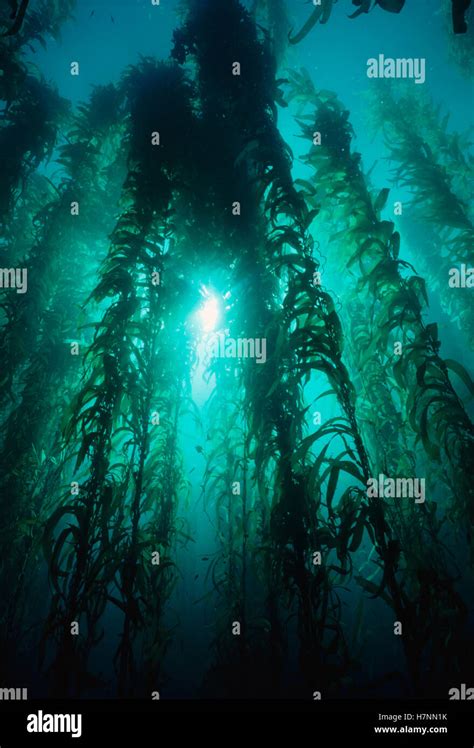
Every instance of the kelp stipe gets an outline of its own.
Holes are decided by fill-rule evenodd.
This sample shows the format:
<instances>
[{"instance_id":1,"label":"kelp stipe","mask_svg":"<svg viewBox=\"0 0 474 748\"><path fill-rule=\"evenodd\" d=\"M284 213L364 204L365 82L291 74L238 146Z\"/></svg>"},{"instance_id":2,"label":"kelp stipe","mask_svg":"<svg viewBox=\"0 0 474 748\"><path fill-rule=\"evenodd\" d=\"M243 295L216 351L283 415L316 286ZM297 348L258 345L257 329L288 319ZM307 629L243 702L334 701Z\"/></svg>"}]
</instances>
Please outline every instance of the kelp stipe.
<instances>
[{"instance_id":1,"label":"kelp stipe","mask_svg":"<svg viewBox=\"0 0 474 748\"><path fill-rule=\"evenodd\" d=\"M1 36L14 51L20 47L38 40L44 47L47 34L58 40L61 27L71 17L76 4L76 0L41 0L36 4L29 6L29 0L21 0L21 2L10 2L10 12L6 16L3 11L0 18Z\"/></svg>"},{"instance_id":2,"label":"kelp stipe","mask_svg":"<svg viewBox=\"0 0 474 748\"><path fill-rule=\"evenodd\" d=\"M289 43L294 45L302 41L318 23L325 24L329 19L336 0L322 0L315 9L314 9L306 22L300 30L300 31L295 34L290 33L289 38Z\"/></svg>"},{"instance_id":3,"label":"kelp stipe","mask_svg":"<svg viewBox=\"0 0 474 748\"><path fill-rule=\"evenodd\" d=\"M307 153L306 161L314 170L316 184L323 195L322 212L324 217L324 200L330 200L330 211L338 204L340 219L344 216L348 226L331 237L346 271L359 272L358 297L368 283L370 292L364 299L371 312L364 314L364 328L371 355L366 357L360 372L365 383L364 396L377 409L380 393L382 402L390 402L395 383L405 388L410 426L418 433L425 426L418 426L415 415L420 404L418 398L428 397L429 383L418 375L419 395L412 395L407 381L400 382L398 368L401 362L393 361L393 373L385 362L390 346L390 332L400 327L415 328L416 342L409 346L408 352L421 349L420 340L424 330L419 303L411 297L403 277L393 270L398 264L398 248L395 255L390 250L391 242L400 242L392 223L381 222L379 214L387 198L387 191L382 191L375 200L368 190L361 167L359 155L351 152L351 130L347 114L333 93L315 91L306 75L293 75L292 97L316 109L313 114L299 114L303 135L310 141L315 130L322 133L322 144ZM433 558L443 558L443 545L436 537L442 525L436 517L436 505L429 511L423 506L420 511L407 507L405 511L384 501L384 525L394 537L387 543L385 552L378 544L378 552L382 554L384 573L382 583L378 589L359 576L358 581L367 589L378 595L386 584L393 597L391 603L402 621L410 624L410 638L403 641L415 689L422 689L421 670L429 637L427 628L422 634L426 615L438 622L434 629L444 629L452 614L454 629L460 637L465 626L467 609L454 587L454 577L443 564L434 564ZM452 422L462 430L458 438L464 441L464 460L468 453L472 427L447 377L447 370L442 359L432 357L429 345L425 356L439 368L440 376L446 377L443 388L433 385L440 392L434 400L424 401L426 409L444 395L450 404L450 412L455 407L460 408L460 418ZM439 654L430 663L434 675L445 668L462 668L455 647L447 654L442 640L429 645ZM430 554L418 550L412 531L414 526L430 540ZM349 348L360 341L359 320L348 340ZM397 447L397 433L392 433L391 453L395 456L403 449L403 442ZM465 479L463 487L458 483L457 500L469 497ZM459 471L467 467L461 458L458 468L451 473L450 481L459 480ZM443 606L429 591L432 586L443 591ZM303 181L304 190L310 197L314 186ZM428 458L436 458L423 439ZM458 518L465 516L465 505L461 505ZM372 388L374 372L379 386ZM422 596L423 606L418 601L418 594ZM396 461L391 467L400 470ZM390 474L386 463L383 472ZM332 174L340 175L335 181ZM386 577L387 568L391 577Z\"/></svg>"},{"instance_id":4,"label":"kelp stipe","mask_svg":"<svg viewBox=\"0 0 474 748\"><path fill-rule=\"evenodd\" d=\"M203 107L204 116L211 124L215 115L209 105L233 114L227 121L235 123L235 135L230 138L228 127L224 150L235 140L233 162L238 185L247 183L245 205L245 220L237 223L242 239L236 233L231 240L242 247L240 260L236 263L231 284L245 300L245 307L235 306L236 318L231 330L234 336L248 336L252 330L261 330L271 349L277 341L283 343L281 336L274 336L282 315L276 304L278 286L264 270L266 261L277 269L281 265L277 259L280 249L295 236L297 229L278 227L278 214L283 215L293 201L303 207L292 190L288 151L275 126L274 83L275 65L237 2L223 8L212 2L205 9L194 6L187 22L176 37L175 55L189 48L198 63L198 79L205 96ZM287 365L283 361L264 367L270 372L257 375L258 366L248 364L243 369L247 406L250 411L249 428L250 455L255 455L255 486L264 486L267 466L278 466L274 486L278 496L284 490L282 501L291 507L289 491L304 479L292 477L287 429L297 437L303 422L301 414L295 417L295 432L292 426L292 412L299 401L298 387L277 382ZM217 26L229 29L229 39L222 32L215 42L223 47L223 54L232 60L232 43L236 43L235 28L240 28L240 56L245 66L246 60L242 56L242 47L253 59L252 86L243 87L236 81L236 90L230 99L226 82L220 80L218 68L200 57L207 47L205 39L211 34L214 39ZM310 624L306 589L308 582L310 555L299 548L292 573L301 577L300 582L290 582L292 589L299 590L300 628L302 642L301 662L310 649L316 653L317 648L314 637L322 636ZM280 499L274 497L271 509L262 504L253 510L264 515L263 538L269 563L263 562L267 570L275 570L281 580L280 552L273 544L273 533L280 533L275 511ZM275 577L267 581L272 609L271 617L275 626L275 643L281 636L280 626L277 621L274 597L278 584ZM250 94L261 103L249 119L249 110L244 104ZM247 243L251 235L255 247L263 246L259 259L250 253L243 242ZM295 219L303 226L312 216L303 215ZM245 129L239 128L239 121L245 117ZM274 393L269 400L265 397L271 388ZM272 374L277 376L276 381L267 381ZM211 24L206 14L214 14ZM289 559L288 567L291 571L293 561ZM267 288L266 295L262 297L262 288ZM268 437L270 449L264 446ZM223 96L216 96L221 87Z\"/></svg>"},{"instance_id":5,"label":"kelp stipe","mask_svg":"<svg viewBox=\"0 0 474 748\"><path fill-rule=\"evenodd\" d=\"M358 210L350 230L355 242L356 250L348 260L348 267L360 273L360 288L367 287L375 309L381 304L377 316L383 350L388 348L393 331L399 327L407 331L408 350L398 358L391 356L393 374L400 387L404 387L408 393L407 410L410 425L419 436L429 458L436 458L443 446L453 466L451 481L460 481L458 495L469 497L470 491L468 484L463 491L461 477L469 463L472 426L461 401L454 390L448 375L449 361L445 364L438 354L435 325L424 326L422 311L426 296L424 281L418 277L403 279L399 270L412 267L399 259L400 237L392 222L380 220L377 216L387 200L388 192L383 190L373 204L359 164L359 155L348 152L347 145L343 148L338 147L334 153L343 169L341 176L346 175L353 194L358 199ZM425 339L427 363L418 373L417 385L427 397L430 386L424 377L431 375L443 382L440 388L433 383L432 389L440 389L450 406L451 419L443 418L438 428L446 429L447 439L440 438L438 447L431 442L421 408L430 406L417 393L416 387L408 390L407 382L401 379L402 372L408 373L410 355L423 350L423 345L416 347ZM334 97L329 101L323 92L321 112L331 113L346 121L348 116ZM328 177L326 195L332 195L336 185ZM303 122L305 136L310 139L311 126ZM313 148L307 162L318 157L318 151ZM469 376L466 371L462 377L469 383ZM338 200L344 205L344 194ZM459 365L453 364L456 369L463 370ZM471 506L471 501L467 498L467 507ZM453 430L459 433L455 440ZM422 422L417 421L417 413Z\"/></svg>"},{"instance_id":6,"label":"kelp stipe","mask_svg":"<svg viewBox=\"0 0 474 748\"><path fill-rule=\"evenodd\" d=\"M474 351L474 324L468 288L455 288L452 284L453 269L460 271L461 264L471 268L474 263L474 225L466 197L469 193L473 177L472 165L466 155L468 151L468 137L447 131L448 115L441 117L430 101L407 95L397 95L391 87L384 86L379 89L384 103L382 108L378 98L373 101L372 113L377 127L383 131L390 159L394 165L393 178L395 185L409 189L412 196L409 206L411 216L419 223L426 224L433 244L425 243L421 260L423 271L430 277L430 285L438 291L443 308L465 334L470 349Z\"/></svg>"},{"instance_id":7,"label":"kelp stipe","mask_svg":"<svg viewBox=\"0 0 474 748\"><path fill-rule=\"evenodd\" d=\"M2 410L2 542L12 550L0 566L0 615L3 639L2 676L7 680L24 653L36 653L41 623L40 674L33 663L27 667L53 695L149 698L189 689L190 660L178 671L182 638L211 645L192 677L196 696L227 698L307 698L372 694L378 685L401 694L444 694L446 682L468 681L466 626L470 605L465 516L470 510L469 478L472 429L451 372L470 388L469 374L454 361L441 359L436 327L426 325L427 283L403 257L405 226L382 219L391 193L373 189L353 146L349 114L330 91L315 91L310 75L289 71L287 90L281 69L288 33L284 2L221 0L185 0L169 64L146 58L127 69L117 85L101 87L72 114L46 90L38 143L25 141L7 181L1 243L11 263L24 260L32 267L31 298L21 305L12 293L3 306L1 349L6 356ZM6 104L4 137L27 120L21 87L31 76L21 54L55 27L72 2L31 2L19 32L0 44L0 92ZM460 208L469 176L465 141L445 132L428 106L403 101L427 155L437 153L437 191L442 174ZM368 481L380 473L391 479L426 474L429 500L421 504L368 494ZM304 179L293 179L298 165L282 134L277 107L295 103L304 143ZM220 307L210 320L224 345L201 360L206 337L195 321L202 297ZM371 671L379 633L392 672ZM193 540L204 543L204 576L190 566ZM333 1L316 8L316 21L337 21ZM401 0L382 0L374 12L400 10ZM291 42L309 33L314 17L300 32L289 32ZM432 167L417 171L428 191ZM391 637L393 624L404 626L402 638ZM355 34L364 19L345 22ZM374 3L358 2L355 11L372 9ZM316 128L323 139L310 149ZM451 199L449 215L460 221ZM209 624L198 631L201 612Z\"/></svg>"},{"instance_id":8,"label":"kelp stipe","mask_svg":"<svg viewBox=\"0 0 474 748\"><path fill-rule=\"evenodd\" d=\"M81 692L87 682L87 661L90 651L101 640L98 624L109 602L123 611L124 622L117 658L119 693L131 694L136 689L132 643L143 622L142 602L138 601L137 585L151 580L145 564L151 564L151 549L156 541L156 516L151 516L151 534L144 528L139 532L138 522L148 486L146 461L149 455L155 381L150 379L149 369L158 362L158 342L163 313L156 297L163 299L160 286L153 285L153 273L163 273L166 263L164 256L173 231L172 215L173 175L179 173L179 151L170 147L162 153L154 149L148 136L147 119L154 116L150 104L161 114L162 132L170 144L181 142L176 120L187 127L191 112L188 83L174 66L160 65L145 60L138 67L127 72L123 86L130 108L128 131L124 136L128 151L128 171L122 193L124 209L111 236L110 250L102 266L100 281L90 296L97 304L111 298L100 322L95 324L95 335L87 354L82 388L75 397L65 434L68 441L78 436L80 440L75 467L76 472L84 462L89 472L74 503L60 507L49 523L50 533L64 516L72 515L76 519L54 541L54 556L68 565L58 574L55 567L51 570L57 591L45 633L56 638L58 645L53 666L53 688ZM75 643L64 623L81 619L84 631ZM162 522L160 544L166 549L172 522ZM67 553L65 543L70 532L76 539L75 547ZM163 493L160 509L169 515L168 501ZM166 557L157 573L167 575Z\"/></svg>"},{"instance_id":9,"label":"kelp stipe","mask_svg":"<svg viewBox=\"0 0 474 748\"><path fill-rule=\"evenodd\" d=\"M0 225L3 226L8 219L16 197L32 172L36 170L39 164L50 157L58 137L58 127L67 115L68 105L45 81L28 75L23 83L20 95L8 108L0 130L0 156L3 164L0 200Z\"/></svg>"},{"instance_id":10,"label":"kelp stipe","mask_svg":"<svg viewBox=\"0 0 474 748\"><path fill-rule=\"evenodd\" d=\"M289 43L293 45L302 41L312 30L318 24L324 24L329 21L334 6L338 0L320 0L320 2L313 4L317 6L312 12L308 19L301 29L295 34L290 33L289 38ZM401 12L405 4L405 0L353 0L353 5L358 6L356 10L347 17L354 19L363 14L368 13L376 7L392 13L397 13Z\"/></svg>"},{"instance_id":11,"label":"kelp stipe","mask_svg":"<svg viewBox=\"0 0 474 748\"><path fill-rule=\"evenodd\" d=\"M31 294L25 311L14 296L5 306L8 316L2 337L3 350L11 352L4 370L4 394L11 393L14 404L4 403L2 462L5 466L0 487L0 499L2 506L2 537L8 538L12 549L2 571L2 582L8 589L9 581L20 566L23 570L16 586L2 595L6 605L17 607L17 618L21 617L24 581L28 573L34 574L34 566L39 554L42 525L51 509L43 495L51 497L60 489L63 456L57 415L64 407L65 400L71 397L78 382L78 368L71 347L83 318L79 307L91 289L86 267L90 263L88 250L91 242L95 242L100 253L101 236L103 252L108 226L102 209L116 197L113 183L102 171L100 160L105 143L114 139L108 121L100 119L105 101L108 108L111 104L110 89L99 89L93 93L90 104L82 107L70 125L69 142L60 149L57 160L63 170L62 179L34 218L35 233L33 246L25 259L26 268L38 270L32 286L39 281L41 292ZM21 539L26 530L27 553L23 553ZM82 206L82 213L76 216L72 205ZM10 639L11 620L4 635Z\"/></svg>"},{"instance_id":12,"label":"kelp stipe","mask_svg":"<svg viewBox=\"0 0 474 748\"><path fill-rule=\"evenodd\" d=\"M35 43L45 48L48 34L58 40L61 26L70 16L75 0L62 0L58 2L44 1L35 9L19 33L14 36L0 36L0 98L5 104L0 131L0 157L2 161L2 178L0 193L0 227L3 232L12 218L12 210L18 197L25 189L29 178L42 161L49 158L59 138L60 127L65 124L70 104L59 96L56 90L48 84L26 59L27 48L34 50Z\"/></svg>"}]
</instances>

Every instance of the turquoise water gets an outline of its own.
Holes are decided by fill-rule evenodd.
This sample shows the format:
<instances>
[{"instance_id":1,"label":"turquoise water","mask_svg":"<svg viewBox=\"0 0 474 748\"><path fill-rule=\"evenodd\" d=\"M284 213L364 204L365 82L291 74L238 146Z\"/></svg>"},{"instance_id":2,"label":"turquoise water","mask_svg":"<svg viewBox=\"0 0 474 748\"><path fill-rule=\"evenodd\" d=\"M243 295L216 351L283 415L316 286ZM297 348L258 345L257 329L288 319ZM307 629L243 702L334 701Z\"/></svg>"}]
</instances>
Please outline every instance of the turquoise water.
<instances>
[{"instance_id":1,"label":"turquoise water","mask_svg":"<svg viewBox=\"0 0 474 748\"><path fill-rule=\"evenodd\" d=\"M5 105L0 140L4 179L19 166L2 214L2 251L29 272L30 286L24 306L6 286L1 328L5 373L2 405L2 543L6 559L1 571L4 678L22 678L36 695L147 696L158 690L162 698L314 698L315 691L337 697L402 697L426 694L441 698L472 674L472 567L472 290L449 288L447 269L472 262L472 169L473 81L467 61L474 25L463 36L452 33L449 3L408 0L399 15L377 7L351 20L352 3L335 2L326 24L317 24L298 45L287 42L308 20L314 4L292 0L272 4L223 0L127 2L81 0L55 40L50 34L15 53L8 38L3 49L71 104L50 146L36 161L11 124L22 86ZM426 80L375 81L367 76L368 59L424 59ZM381 475L426 481L426 501L389 495L371 503L366 480ZM216 332L234 339L266 340L268 354L260 367L255 355L205 356L210 336ZM98 86L116 86L98 119L73 119ZM272 81L271 22L279 8L287 14L279 30L284 49L274 70L282 91L278 98ZM304 68L313 88L300 104L291 97L293 75ZM243 59L237 83L228 72L227 48ZM237 194L243 218L234 224L229 204ZM153 127L159 128L161 152L148 143ZM77 225L69 208L75 198L81 205ZM184 59L179 56L179 28L186 37ZM322 147L310 140L321 122ZM38 5L31 1L22 34ZM436 322L440 348L428 335ZM78 639L68 630L74 620L80 624ZM148 279L158 269L163 278L154 286ZM308 280L320 269L323 287ZM314 221L301 228L311 208ZM218 8L232 9L231 22ZM79 357L69 349L79 340Z\"/></svg>"}]
</instances>

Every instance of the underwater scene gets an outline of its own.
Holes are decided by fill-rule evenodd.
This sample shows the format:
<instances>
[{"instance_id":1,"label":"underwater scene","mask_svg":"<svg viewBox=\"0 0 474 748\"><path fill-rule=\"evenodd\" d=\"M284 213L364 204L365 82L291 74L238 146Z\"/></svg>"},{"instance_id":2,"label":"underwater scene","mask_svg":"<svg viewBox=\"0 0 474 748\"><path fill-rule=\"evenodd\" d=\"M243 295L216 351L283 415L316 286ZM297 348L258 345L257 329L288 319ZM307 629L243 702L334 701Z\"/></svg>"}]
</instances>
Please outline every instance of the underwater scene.
<instances>
[{"instance_id":1,"label":"underwater scene","mask_svg":"<svg viewBox=\"0 0 474 748\"><path fill-rule=\"evenodd\" d=\"M16 701L83 700L266 702L306 702L314 713L326 701L437 699L441 713L453 702L474 702L474 428L473 424L474 150L474 3L462 0L0 0L0 715ZM41 716L26 729L41 732Z\"/></svg>"}]
</instances>

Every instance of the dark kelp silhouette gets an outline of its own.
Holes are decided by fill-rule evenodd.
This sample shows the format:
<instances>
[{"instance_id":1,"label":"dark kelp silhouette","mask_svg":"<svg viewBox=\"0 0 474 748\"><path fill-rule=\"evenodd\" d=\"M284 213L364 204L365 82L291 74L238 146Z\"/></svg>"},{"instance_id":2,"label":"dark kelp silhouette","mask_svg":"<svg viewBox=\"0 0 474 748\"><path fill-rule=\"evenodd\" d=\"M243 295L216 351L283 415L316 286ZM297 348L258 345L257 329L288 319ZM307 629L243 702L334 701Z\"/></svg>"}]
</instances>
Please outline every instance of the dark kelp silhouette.
<instances>
[{"instance_id":1,"label":"dark kelp silhouette","mask_svg":"<svg viewBox=\"0 0 474 748\"><path fill-rule=\"evenodd\" d=\"M378 6L384 10L394 13L399 13L403 8L406 0L377 0L372 4L372 0L352 0L352 5L358 6L358 10L348 17L353 18L357 17L363 13L367 13L376 6Z\"/></svg>"},{"instance_id":2,"label":"dark kelp silhouette","mask_svg":"<svg viewBox=\"0 0 474 748\"><path fill-rule=\"evenodd\" d=\"M452 16L453 30L455 34L462 34L466 33L468 28L465 17L467 11L471 4L471 0L452 0Z\"/></svg>"},{"instance_id":3,"label":"dark kelp silhouette","mask_svg":"<svg viewBox=\"0 0 474 748\"><path fill-rule=\"evenodd\" d=\"M297 44L305 38L318 22L322 24L327 23L331 15L333 7L337 0L321 0L299 32L293 36L291 30L288 38L291 45ZM389 12L398 13L403 9L406 0L353 0L353 4L359 7L349 18L353 19L364 13L369 13L376 5Z\"/></svg>"},{"instance_id":4,"label":"dark kelp silhouette","mask_svg":"<svg viewBox=\"0 0 474 748\"><path fill-rule=\"evenodd\" d=\"M3 33L3 36L11 36L17 34L20 30L22 26L28 6L30 0L22 0L19 8L17 0L8 0L11 8L11 13L10 17L13 21L12 25L7 31Z\"/></svg>"},{"instance_id":5,"label":"dark kelp silhouette","mask_svg":"<svg viewBox=\"0 0 474 748\"><path fill-rule=\"evenodd\" d=\"M348 120L349 115L332 92L318 92L311 86L309 75L291 72L291 98L299 101L302 131L310 143L315 130L325 134L322 144L311 148L304 161L314 169L314 181L325 196L321 204L322 222L327 221L336 204L348 225L331 237L339 262L351 271L351 279L361 274L354 299L345 294L351 328L347 343L357 358L355 363L364 387L364 399L371 403L375 412L391 402L393 411L407 398L410 411L410 426L417 430L418 407L434 408L439 401L428 392L433 388L445 403L450 402L449 411L453 417L443 424L445 435L460 425L460 431L451 441L453 508L461 516L472 515L472 495L467 474L457 484L459 470L464 472L474 439L473 428L450 382L446 378L447 368L423 333L418 298L412 293L416 288L416 278L405 280L400 273L405 264L399 257L399 236L392 223L379 219L387 199L389 190L382 190L376 198L369 193L359 154L351 152L352 129ZM357 582L377 596L385 588L384 597L402 619L410 622L410 633L405 645L405 653L415 689L423 692L428 685L424 678L438 677L441 670L450 667L454 652L446 653L444 641L431 641L428 647L434 646L439 649L430 666L430 675L422 673L423 652L430 637L427 629L420 635L427 617L439 624L452 616L455 629L462 633L466 624L466 604L455 589L455 575L446 574L442 564L435 569L431 557L443 555L443 545L428 528L442 521L433 514L420 514L411 507L399 510L380 500L378 506L389 539L377 545L384 571L380 587L358 575ZM394 330L400 339L400 327L416 336L412 351L408 351L405 360L395 364L390 375L390 336ZM413 560L420 555L409 536L415 525L420 532L429 534L434 544L424 561L426 573L421 576ZM389 420L398 424L396 433L382 436L389 455L400 457L400 438L406 429L403 419L392 413ZM427 440L428 432L421 438L428 451L431 468L437 470L437 457ZM430 588L432 583L446 594L443 605L431 597ZM409 369L415 363L418 393L408 385ZM316 107L314 114L302 115L301 105ZM416 442L407 434L415 465ZM359 304L370 310L368 317L361 315ZM391 470L400 472L400 463L391 461ZM398 245L391 257L390 238ZM393 399L394 390L401 387L406 390ZM394 568L392 552L397 547L397 561ZM424 602L422 607L417 604L420 589ZM360 316L354 321L354 300ZM385 459L382 468L385 475L389 469ZM303 182L304 191L310 191L310 183ZM327 213L323 213L325 199L329 203ZM429 365L430 381L424 380ZM402 380L399 373L400 364L404 372ZM409 465L404 465L401 470L404 475ZM425 339L427 352L421 351ZM358 261L360 270L354 268Z\"/></svg>"},{"instance_id":6,"label":"dark kelp silhouette","mask_svg":"<svg viewBox=\"0 0 474 748\"><path fill-rule=\"evenodd\" d=\"M424 280L403 257L403 228L384 218L390 190L373 188L354 146L350 115L331 91L317 91L309 75L290 70L285 82L276 77L283 52L284 4L272 20L270 0L254 2L250 13L238 0L185 0L170 60L143 59L126 69L117 85L94 88L90 100L72 109L25 66L24 51L58 30L72 8L72 0L47 0L29 8L19 33L0 40L0 93L4 107L0 140L8 165L2 197L1 245L8 257L31 270L28 296L6 295L0 307L0 351L2 355L0 540L10 550L0 558L1 679L9 683L19 656L28 655L28 673L54 695L147 697L168 682L167 657L182 612L172 594L183 575L190 599L212 611L202 694L213 697L308 697L315 687L332 696L368 693L377 684L367 663L369 636L385 641L394 617L407 627L396 641L397 673L384 673L398 693L445 696L446 682L461 682L473 669L466 639L467 611L473 606L468 557L474 506L472 494L472 426L456 386L472 387L469 375L456 361L440 357L441 333L424 319L428 299ZM435 211L459 224L468 166L458 156L464 142L447 136L436 117L430 116L421 143L402 130L399 179L421 187L422 205L435 230ZM199 283L208 284L223 303L223 327L233 339L266 339L265 367L248 358L202 355L194 313L201 300ZM428 477L430 499L424 505L367 495L367 480L376 473L407 477L419 469ZM188 517L191 473L202 469L198 516L210 519L205 551L190 576L179 546L193 542ZM293 179L294 158L278 127L278 104L297 105L307 179ZM211 393L207 403L199 408L190 396L200 367ZM333 3L325 1L315 22L328 20ZM426 177L436 176L436 194L429 194ZM394 355L395 341L403 341L403 355ZM236 59L245 74L231 74ZM72 635L71 622L80 623L79 635ZM24 132L31 117L35 133Z\"/></svg>"}]
</instances>

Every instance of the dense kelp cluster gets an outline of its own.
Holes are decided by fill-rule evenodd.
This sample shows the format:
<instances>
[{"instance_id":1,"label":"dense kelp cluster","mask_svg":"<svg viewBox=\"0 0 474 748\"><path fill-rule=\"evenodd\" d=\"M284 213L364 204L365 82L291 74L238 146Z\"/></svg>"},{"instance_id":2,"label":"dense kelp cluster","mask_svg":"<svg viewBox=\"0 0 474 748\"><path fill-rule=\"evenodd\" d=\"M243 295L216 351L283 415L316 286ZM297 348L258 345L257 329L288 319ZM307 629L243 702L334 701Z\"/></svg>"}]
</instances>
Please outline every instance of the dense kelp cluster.
<instances>
[{"instance_id":1,"label":"dense kelp cluster","mask_svg":"<svg viewBox=\"0 0 474 748\"><path fill-rule=\"evenodd\" d=\"M181 547L193 543L186 518L193 489L212 530L201 603L212 611L210 650L200 694L215 697L319 697L361 694L391 680L398 695L445 695L446 684L461 682L473 668L467 645L472 598L474 433L466 394L474 389L467 369L443 354L436 323L427 321L428 285L403 255L404 226L383 218L391 191L374 188L354 147L350 115L334 92L318 90L307 71L281 72L290 24L284 2L184 1L168 61L146 57L125 70L116 84L94 87L88 101L74 109L27 66L21 48L56 33L72 9L68 1L21 6L22 21L0 46L1 94L5 107L0 129L0 149L5 166L0 191L1 246L7 263L28 269L28 293L3 293L1 326L1 521L0 616L2 678L11 678L20 660L41 691L52 695L147 696L166 690L175 631L174 591L182 582ZM426 222L439 240L423 264L468 262L473 222L463 199L470 165L464 139L449 132L429 103L393 97L384 92L383 123L387 152L396 165L395 182L414 193L417 222ZM363 621L376 619L381 641L393 637L394 658L387 671L371 672ZM279 129L278 105L288 107L302 138L305 178L294 179L295 158ZM427 500L375 494L367 488L380 478L409 481L427 478ZM293 45L331 15L333 1L323 1L302 30L288 39ZM467 295L443 307L470 336ZM195 310L218 307L217 334L198 326ZM207 403L198 405L192 393L198 378L206 383ZM229 341L236 346L253 343L255 355L226 353ZM200 478L192 479L194 448L205 463ZM404 2L379 0L380 9L398 13ZM355 15L370 11L371 3L358 3ZM190 445L189 423L200 441Z\"/></svg>"},{"instance_id":2,"label":"dense kelp cluster","mask_svg":"<svg viewBox=\"0 0 474 748\"><path fill-rule=\"evenodd\" d=\"M397 187L408 189L410 193L408 204L409 220L416 232L416 225L429 231L422 258L424 273L429 275L431 287L437 290L444 310L465 334L471 351L474 343L474 333L469 288L457 288L457 293L452 293L455 286L453 279L461 264L470 267L473 261L473 242L474 236L471 206L466 198L470 193L473 173L469 136L447 131L449 115L441 117L431 102L412 96L397 96L389 89L383 86L378 102L374 102L374 120L377 129L383 130L390 159L394 163L393 180Z\"/></svg>"},{"instance_id":3,"label":"dense kelp cluster","mask_svg":"<svg viewBox=\"0 0 474 748\"><path fill-rule=\"evenodd\" d=\"M315 110L314 114L300 115L301 126L309 141L314 132L331 133L319 147L313 147L305 159L314 171L314 183L321 192L321 215L327 202L330 214L337 210L338 231L329 234L328 240L335 249L327 259L337 262L337 274L342 277L344 268L349 270L351 286L356 281L356 292L346 289L347 324L350 334L347 341L352 365L364 394L365 408L362 421L374 467L392 476L412 471L420 461L416 444L420 440L429 459L436 462L444 445L447 461L454 458L450 481L454 505L459 507L458 522L469 516L472 500L468 475L461 476L464 466L468 472L473 438L472 425L447 376L447 363L439 359L435 327L425 328L421 313L421 302L427 291L418 276L404 276L411 266L399 258L400 237L392 222L380 220L380 213L388 199L388 189L372 196L362 170L359 154L351 152L352 131L347 113L333 93L316 91L306 74L293 74L291 96ZM451 582L442 571L432 569L424 580L416 568L416 581L409 579L415 570L410 554L415 550L407 538L416 526L418 532L430 538L430 550L423 563L432 568L432 558L442 558L442 551L432 546L436 541L433 529L440 520L433 515L386 505L385 510L394 539L401 581L393 586L392 604L401 605L400 616L417 616L417 599L435 585L448 594L443 610L465 616L465 606L453 591ZM406 641L407 655L415 675L419 670L419 658L427 640L427 631L419 635L429 615L426 606L414 628L416 641ZM373 431L380 423L377 413L383 407L389 427ZM446 646L440 642L438 655L433 661L438 665ZM455 362L447 362L462 373L469 383L469 375ZM303 181L303 189L311 193L313 184ZM394 356L398 342L401 347L400 356ZM431 432L427 422L438 424ZM428 626L439 627L433 619ZM433 432L440 442L434 443ZM418 565L422 556L418 550ZM438 572L442 578L435 582Z\"/></svg>"}]
</instances>

